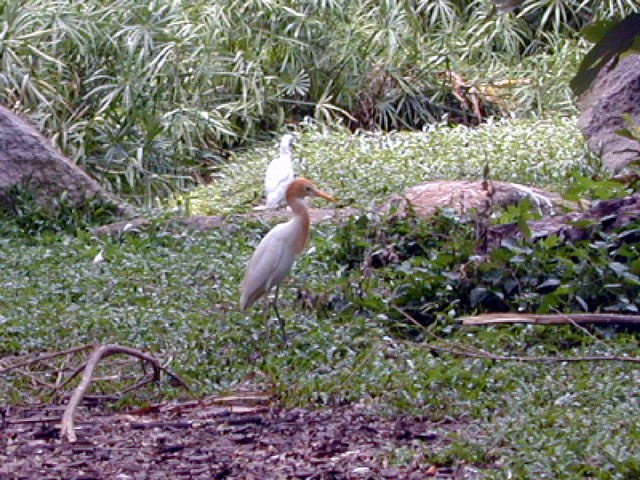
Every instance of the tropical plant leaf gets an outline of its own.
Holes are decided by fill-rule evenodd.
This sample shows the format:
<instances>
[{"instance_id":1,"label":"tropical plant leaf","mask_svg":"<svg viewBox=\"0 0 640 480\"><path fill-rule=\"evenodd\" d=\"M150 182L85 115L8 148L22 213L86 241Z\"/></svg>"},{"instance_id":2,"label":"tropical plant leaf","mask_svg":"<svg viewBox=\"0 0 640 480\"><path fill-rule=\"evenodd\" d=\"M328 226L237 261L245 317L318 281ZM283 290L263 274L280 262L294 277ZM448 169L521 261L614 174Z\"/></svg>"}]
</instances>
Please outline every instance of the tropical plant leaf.
<instances>
[{"instance_id":1,"label":"tropical plant leaf","mask_svg":"<svg viewBox=\"0 0 640 480\"><path fill-rule=\"evenodd\" d=\"M576 76L571 80L570 85L573 91L576 96L580 95L588 89L598 74L600 70L612 60L627 50L633 45L640 32L640 14L631 14L623 20L608 29L601 39L591 50L585 57ZM593 29L589 31L590 35L594 35L597 30Z\"/></svg>"}]
</instances>

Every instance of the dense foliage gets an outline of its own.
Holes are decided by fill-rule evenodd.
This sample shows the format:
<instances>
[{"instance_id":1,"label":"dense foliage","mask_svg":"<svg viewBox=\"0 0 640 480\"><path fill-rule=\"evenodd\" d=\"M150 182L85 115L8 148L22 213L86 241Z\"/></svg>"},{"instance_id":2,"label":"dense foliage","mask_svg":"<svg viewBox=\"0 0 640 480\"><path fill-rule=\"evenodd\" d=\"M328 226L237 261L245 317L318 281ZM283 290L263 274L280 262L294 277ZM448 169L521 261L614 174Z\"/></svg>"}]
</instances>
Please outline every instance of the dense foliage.
<instances>
[{"instance_id":1,"label":"dense foliage","mask_svg":"<svg viewBox=\"0 0 640 480\"><path fill-rule=\"evenodd\" d=\"M202 394L247 387L266 389L287 405L320 406L356 401L364 407L395 414L418 414L432 419L436 430L454 441L436 446L419 444L395 452L388 462L403 464L417 455L424 461L448 465L471 463L495 478L542 476L612 478L619 472L637 473L640 436L632 418L637 406L637 374L633 365L612 362L529 364L469 358L434 350L432 342L447 347L457 344L494 354L544 356L637 355L638 333L616 328L580 328L573 326L521 326L461 327L453 320L458 315L502 309L552 311L636 311L638 304L637 224L625 232L597 233L592 240L569 245L556 238L533 245L521 244L495 251L484 264L470 260L474 245L473 221L444 213L427 222L359 217L339 226L331 222L314 226L312 248L300 259L292 277L281 289L279 306L292 340L286 349L281 343L275 318L264 324L262 307L243 313L237 309L238 288L249 254L270 225L236 216L226 227L198 233L156 222L143 231L99 239L81 231L74 234L42 232L25 238L3 237L0 264L5 273L0 284L0 356L5 365L40 353L92 342L116 342L162 356ZM3 375L0 396L11 401L26 402L56 394L57 370L70 366L48 363ZM95 389L112 394L140 374L137 364L105 361ZM183 394L162 382L160 392L153 387L122 397L122 403L158 402L158 397ZM409 313L418 323L409 322L395 307ZM100 251L104 261L94 262ZM455 433L447 428L455 421Z\"/></svg>"},{"instance_id":2,"label":"dense foliage","mask_svg":"<svg viewBox=\"0 0 640 480\"><path fill-rule=\"evenodd\" d=\"M28 113L67 154L119 194L135 194L149 201L198 178L203 165L215 170L229 147L308 115L327 122L350 112L357 124L389 128L429 124L447 112L453 117L468 114L453 95L448 71L456 72L490 102L486 108L500 114L573 109L566 80L574 73L582 51L575 38L577 30L592 18L606 18L638 9L634 0L603 0L598 2L529 0L511 12L501 14L489 0L385 1L234 1L218 2L162 0L105 2L98 0L0 2L0 22L2 26L0 94L3 103ZM496 88L495 80L506 81L507 89Z\"/></svg>"},{"instance_id":3,"label":"dense foliage","mask_svg":"<svg viewBox=\"0 0 640 480\"><path fill-rule=\"evenodd\" d=\"M37 205L0 224L0 271L0 363L4 366L41 353L96 342L113 342L142 349L163 359L201 394L245 388L265 390L285 405L311 407L356 402L364 409L403 415L416 413L433 421L435 430L453 441L436 445L418 443L395 451L385 460L394 465L418 460L451 466L469 462L491 478L612 478L639 473L640 435L633 419L637 408L637 369L629 362L522 363L475 358L446 351L515 356L638 356L638 334L633 329L595 326L514 325L463 327L455 320L460 315L507 310L531 312L637 312L639 302L638 222L618 231L596 231L589 240L571 243L553 236L535 243L513 242L495 250L485 259L476 259L476 218L444 211L427 221L375 215L368 207L384 195L384 164L392 187L415 182L407 156L390 154L400 146L410 153L425 142L424 133L358 136L340 132L327 136L313 129L299 136L303 155L312 155L305 145L322 144L323 163L310 158L306 167L323 176L318 182L325 190L346 193L349 182L356 194L352 204L366 211L347 220L314 224L311 244L280 291L279 309L286 321L290 343L282 346L275 317L266 322L260 304L245 313L238 309L239 287L249 255L273 223L248 215L229 215L214 229L199 233L157 218L147 227L98 238L85 229L93 221L104 221L108 212L78 212L63 207L55 218L43 216ZM611 183L597 181L574 127L564 119L530 122L503 122L477 129L443 128L432 132L442 150L433 148L423 167L457 172L458 161L451 151L467 152L470 167L481 169L485 163L516 178L542 174L558 189L571 169L582 171L569 186L573 194L612 195ZM53 359L2 375L0 396L11 402L56 400L61 393L59 371L71 372L76 366L65 359ZM166 383L121 396L117 393L140 375L138 363L105 359L93 388L120 400L119 406L184 395ZM528 132L531 145L544 138L537 153L541 171L532 173L531 163L517 161L520 130ZM248 169L226 168L219 183L245 192ZM353 154L365 148L373 170L354 169ZM505 213L503 220L527 220L527 209L514 208ZM239 158L235 165L257 165L264 151ZM230 211L237 198L216 198L220 209ZM489 144L493 147L474 151L474 144ZM628 186L619 185L618 194L628 193ZM239 203L247 211L252 200Z\"/></svg>"},{"instance_id":4,"label":"dense foliage","mask_svg":"<svg viewBox=\"0 0 640 480\"><path fill-rule=\"evenodd\" d=\"M112 212L94 203L78 210L61 198L54 216L21 190L11 218L0 221L0 363L4 366L38 354L88 343L118 342L160 356L202 394L245 387L266 390L285 405L322 406L356 401L363 409L427 416L450 444L416 444L392 452L389 464L424 461L453 466L465 462L496 478L636 478L640 471L640 432L637 427L637 368L626 362L506 362L460 355L461 351L509 356L638 356L638 333L631 328L527 325L462 327L457 316L491 311L560 312L638 312L640 280L637 221L618 231L595 231L590 239L570 244L553 235L538 242L509 242L480 261L475 256L477 218L460 216L445 209L428 221L380 216L372 208L390 193L429 178L477 178L482 175L537 184L593 198L630 193L630 186L596 181L598 167L576 130L568 83L584 49L573 36L585 22L638 8L635 1L605 0L594 2L530 0L504 16L485 0L400 1L232 2L28 0L0 5L3 101L25 111L53 136L63 150L117 192L152 198L191 181L203 162L211 166L215 187L178 198L171 204L183 212L228 213L216 229L198 233L157 217L146 227L102 237L91 234L90 226L110 220ZM245 213L261 200L264 163L276 150L239 151L220 166L225 149L307 115L333 121L347 111L385 127L437 122L433 129L389 134L323 129L317 121L299 123L299 170L360 213L345 221L314 224L311 244L281 288L279 308L287 323L291 344L282 346L274 317L264 322L263 310L238 311L239 286L250 252L273 224ZM442 72L452 69L478 87L495 79L529 78L493 105L507 112L535 114L530 118L488 122L479 128L449 127L440 115L460 113ZM27 366L2 376L0 396L10 402L47 401L60 395L60 372L73 370L66 358ZM136 364L106 361L94 388L114 395L122 405L181 395L167 383L125 395L116 394L140 375ZM525 208L512 208L501 219L523 221L531 215Z\"/></svg>"},{"instance_id":5,"label":"dense foliage","mask_svg":"<svg viewBox=\"0 0 640 480\"><path fill-rule=\"evenodd\" d=\"M337 250L319 255L339 259L345 273L355 270L348 275L350 288L347 292L351 303L378 314L392 312L389 306L408 307L426 322L450 319L475 312L602 312L637 313L640 309L640 263L638 252L638 224L632 223L622 232L606 233L597 230L589 240L569 243L555 234L535 242L505 242L503 247L492 250L488 257L480 260L475 255L482 239L475 238L475 223L450 214L442 213L427 222L415 219L378 223L368 221L366 217L354 219L337 234ZM405 320L396 311L392 325Z\"/></svg>"},{"instance_id":6,"label":"dense foliage","mask_svg":"<svg viewBox=\"0 0 640 480\"><path fill-rule=\"evenodd\" d=\"M495 121L473 128L462 125L451 128L445 124L437 125L427 131L383 133L360 132L353 134L346 129L327 130L313 123L302 123L295 151L295 168L298 174L310 178L339 198L339 205L372 209L391 194L428 180L447 179L480 179L486 174L495 179L551 187L562 191L579 176L588 177L598 172L598 162L586 147L574 117L552 117L536 119ZM276 155L277 147L259 148L238 156L221 169L214 182L180 197L177 207L190 213L211 214L242 212L263 202L263 177L267 162Z\"/></svg>"}]
</instances>

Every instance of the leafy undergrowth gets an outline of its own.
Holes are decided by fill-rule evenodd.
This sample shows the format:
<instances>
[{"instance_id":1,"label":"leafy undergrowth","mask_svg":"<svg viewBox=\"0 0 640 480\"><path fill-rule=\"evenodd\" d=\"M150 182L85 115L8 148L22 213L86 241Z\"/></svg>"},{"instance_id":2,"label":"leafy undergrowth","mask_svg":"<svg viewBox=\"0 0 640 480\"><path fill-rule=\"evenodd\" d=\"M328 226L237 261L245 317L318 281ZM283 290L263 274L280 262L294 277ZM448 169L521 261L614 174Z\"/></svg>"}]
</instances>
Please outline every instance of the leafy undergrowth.
<instances>
[{"instance_id":1,"label":"leafy undergrowth","mask_svg":"<svg viewBox=\"0 0 640 480\"><path fill-rule=\"evenodd\" d=\"M85 231L19 234L6 222L0 250L0 358L5 365L16 358L93 342L114 342L143 349L165 360L199 392L232 391L249 381L275 394L286 406L319 406L356 402L381 412L423 415L435 421L453 419L471 425L459 434L445 432L452 442L435 448L419 445L391 456L389 462L410 462L418 449L424 460L450 466L466 461L483 467L487 478L635 478L640 472L640 435L635 418L639 406L637 366L621 362L530 363L498 361L454 355L433 346L453 343L473 346L498 355L547 356L638 355L638 333L631 328L515 325L463 327L454 320L461 315L492 311L561 312L589 311L636 312L639 306L640 264L638 260L637 223L620 232L596 232L592 239L569 245L554 236L533 245L515 244L496 250L481 263L475 259L474 221L444 211L429 221L381 219L366 215L338 224L326 221L315 225L311 244L280 291L279 311L288 323L289 346L282 345L275 317L264 322L263 302L246 313L238 310L239 287L247 260L258 242L272 225L253 218L229 215L223 227L201 233L158 220L142 231L97 238ZM36 379L55 383L55 370L44 365L27 376L18 371L5 375L0 385L0 397L16 402L51 395ZM140 403L185 394L164 382L159 393L152 387L126 395L120 403ZM355 187L360 202L384 193L382 188L366 182ZM120 389L123 382L113 376L100 384L106 392ZM334 177L327 188L341 185L342 179ZM413 180L394 180L393 188ZM104 262L93 262L101 250ZM399 310L416 319L411 322Z\"/></svg>"},{"instance_id":2,"label":"leafy undergrowth","mask_svg":"<svg viewBox=\"0 0 640 480\"><path fill-rule=\"evenodd\" d=\"M339 198L341 205L349 205L366 209L380 202L392 193L428 180L447 179L480 179L489 165L493 179L554 187L564 186L573 173L585 170L588 154L574 118L556 118L517 120L502 120L472 128L461 125L451 128L445 125L436 125L422 133L399 132L389 134L351 133L346 129L328 132L312 124L301 125L294 153L296 174L310 178L321 187ZM196 190L176 202L191 213L212 214L243 212L252 206L262 203L264 174L267 164L277 154L275 147L254 150L218 171L210 185Z\"/></svg>"}]
</instances>

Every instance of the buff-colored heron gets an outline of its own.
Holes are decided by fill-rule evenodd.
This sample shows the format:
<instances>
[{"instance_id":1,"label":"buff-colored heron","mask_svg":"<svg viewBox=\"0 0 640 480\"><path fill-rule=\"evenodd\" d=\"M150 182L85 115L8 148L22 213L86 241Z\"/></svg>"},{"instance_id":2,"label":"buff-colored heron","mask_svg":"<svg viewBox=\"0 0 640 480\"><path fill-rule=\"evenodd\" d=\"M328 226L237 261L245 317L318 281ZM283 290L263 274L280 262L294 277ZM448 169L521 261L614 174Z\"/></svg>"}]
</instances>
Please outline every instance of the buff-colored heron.
<instances>
[{"instance_id":1,"label":"buff-colored heron","mask_svg":"<svg viewBox=\"0 0 640 480\"><path fill-rule=\"evenodd\" d=\"M277 301L279 285L291 269L296 258L303 250L309 237L310 220L309 211L303 199L312 196L321 197L331 201L336 201L332 196L320 190L310 181L304 178L298 178L291 183L286 191L286 200L293 212L293 216L288 222L277 225L266 235L256 249L249 262L242 285L240 305L243 310L247 309L274 287L276 287L275 297L273 303L275 312L281 326L283 337L286 341L284 322L277 311Z\"/></svg>"}]
</instances>

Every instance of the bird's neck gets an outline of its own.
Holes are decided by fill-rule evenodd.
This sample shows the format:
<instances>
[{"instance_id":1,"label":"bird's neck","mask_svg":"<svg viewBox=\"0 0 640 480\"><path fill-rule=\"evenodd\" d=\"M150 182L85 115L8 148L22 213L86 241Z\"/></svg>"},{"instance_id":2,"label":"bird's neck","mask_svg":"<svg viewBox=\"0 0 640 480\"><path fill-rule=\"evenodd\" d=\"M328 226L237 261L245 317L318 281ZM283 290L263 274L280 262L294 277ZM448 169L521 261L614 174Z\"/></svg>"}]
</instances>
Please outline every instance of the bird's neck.
<instances>
[{"instance_id":1,"label":"bird's neck","mask_svg":"<svg viewBox=\"0 0 640 480\"><path fill-rule=\"evenodd\" d=\"M288 197L287 200L289 205L293 211L294 214L293 221L299 224L301 228L301 235L296 240L296 253L300 253L303 249L308 239L310 223L310 218L308 208L302 199L297 197Z\"/></svg>"},{"instance_id":2,"label":"bird's neck","mask_svg":"<svg viewBox=\"0 0 640 480\"><path fill-rule=\"evenodd\" d=\"M292 152L289 146L287 145L283 145L280 149L280 155L284 157L290 157L292 156Z\"/></svg>"}]
</instances>

